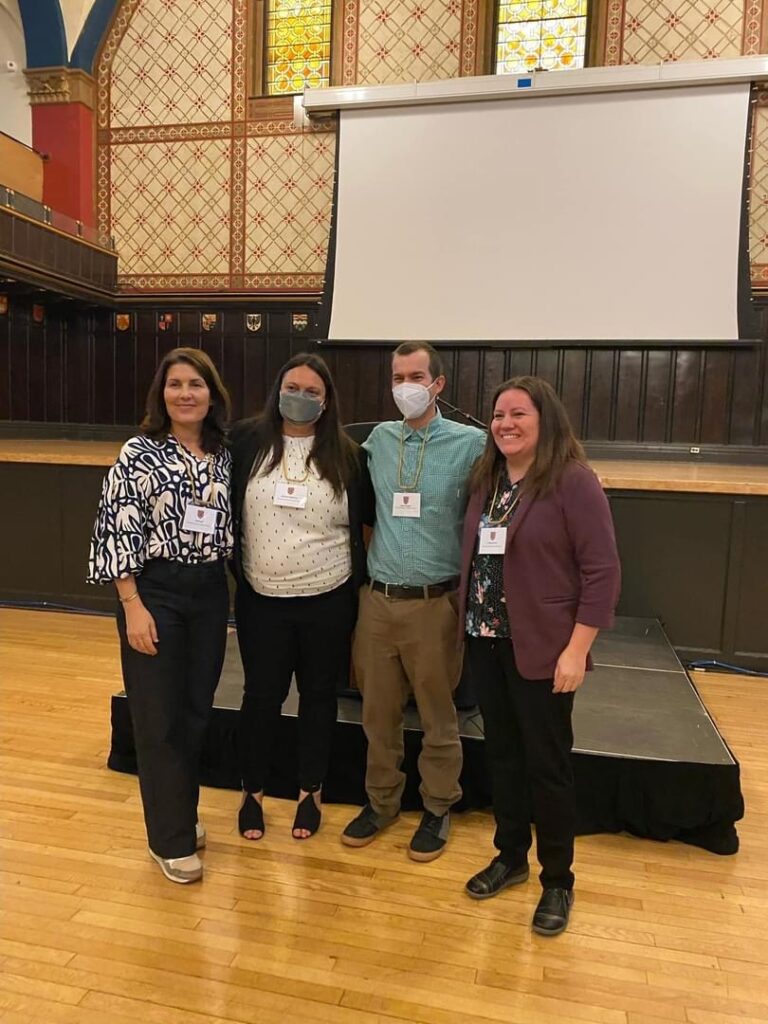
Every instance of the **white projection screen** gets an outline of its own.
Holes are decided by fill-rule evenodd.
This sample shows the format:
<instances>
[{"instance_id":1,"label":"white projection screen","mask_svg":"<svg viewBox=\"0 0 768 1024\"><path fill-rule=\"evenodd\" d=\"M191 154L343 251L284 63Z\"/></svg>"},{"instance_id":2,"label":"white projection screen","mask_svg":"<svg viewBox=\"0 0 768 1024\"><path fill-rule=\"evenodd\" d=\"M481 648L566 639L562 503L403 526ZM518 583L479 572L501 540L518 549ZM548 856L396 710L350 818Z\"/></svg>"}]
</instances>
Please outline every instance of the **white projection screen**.
<instances>
[{"instance_id":1,"label":"white projection screen","mask_svg":"<svg viewBox=\"0 0 768 1024\"><path fill-rule=\"evenodd\" d=\"M335 340L449 340L737 339L737 286L749 85L718 85L342 111L340 127L333 291L329 337Z\"/></svg>"}]
</instances>

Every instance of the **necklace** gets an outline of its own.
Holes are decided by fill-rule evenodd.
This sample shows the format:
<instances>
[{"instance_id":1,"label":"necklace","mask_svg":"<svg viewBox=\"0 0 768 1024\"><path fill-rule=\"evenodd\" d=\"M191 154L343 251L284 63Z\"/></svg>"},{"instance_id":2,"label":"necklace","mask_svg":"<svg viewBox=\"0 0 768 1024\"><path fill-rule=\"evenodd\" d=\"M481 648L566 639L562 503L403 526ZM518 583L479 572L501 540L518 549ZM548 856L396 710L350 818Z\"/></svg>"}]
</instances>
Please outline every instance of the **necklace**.
<instances>
[{"instance_id":1,"label":"necklace","mask_svg":"<svg viewBox=\"0 0 768 1024\"><path fill-rule=\"evenodd\" d=\"M430 430L431 424L427 427L422 440L417 459L416 474L412 483L406 483L403 479L404 457L404 442L405 420L402 421L399 449L398 470L398 487L400 491L413 491L418 488L423 470L425 456L425 452Z\"/></svg>"},{"instance_id":2,"label":"necklace","mask_svg":"<svg viewBox=\"0 0 768 1024\"><path fill-rule=\"evenodd\" d=\"M498 495L501 478L501 470L497 475L494 493L490 505L487 520L489 525L499 526L503 524L511 515L515 509L521 497L521 493L520 486L522 481L518 481L510 486L516 490L515 498L509 508L497 519L493 518Z\"/></svg>"}]
</instances>

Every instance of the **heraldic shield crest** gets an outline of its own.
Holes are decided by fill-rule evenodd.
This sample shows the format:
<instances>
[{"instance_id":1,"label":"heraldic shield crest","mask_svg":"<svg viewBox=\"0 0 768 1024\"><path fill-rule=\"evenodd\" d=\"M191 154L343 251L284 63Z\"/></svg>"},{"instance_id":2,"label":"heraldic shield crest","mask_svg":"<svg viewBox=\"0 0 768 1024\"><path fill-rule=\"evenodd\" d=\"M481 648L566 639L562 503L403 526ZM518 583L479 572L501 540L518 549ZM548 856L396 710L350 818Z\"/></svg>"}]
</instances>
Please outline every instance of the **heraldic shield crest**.
<instances>
[{"instance_id":1,"label":"heraldic shield crest","mask_svg":"<svg viewBox=\"0 0 768 1024\"><path fill-rule=\"evenodd\" d=\"M218 315L215 313L201 313L201 324L204 331L209 331L213 330L217 323Z\"/></svg>"},{"instance_id":2,"label":"heraldic shield crest","mask_svg":"<svg viewBox=\"0 0 768 1024\"><path fill-rule=\"evenodd\" d=\"M248 331L253 332L258 332L262 326L262 314L258 313L248 313L246 316L246 326Z\"/></svg>"},{"instance_id":3,"label":"heraldic shield crest","mask_svg":"<svg viewBox=\"0 0 768 1024\"><path fill-rule=\"evenodd\" d=\"M115 315L115 325L117 330L122 332L128 330L131 325L131 316L127 313L119 313Z\"/></svg>"}]
</instances>

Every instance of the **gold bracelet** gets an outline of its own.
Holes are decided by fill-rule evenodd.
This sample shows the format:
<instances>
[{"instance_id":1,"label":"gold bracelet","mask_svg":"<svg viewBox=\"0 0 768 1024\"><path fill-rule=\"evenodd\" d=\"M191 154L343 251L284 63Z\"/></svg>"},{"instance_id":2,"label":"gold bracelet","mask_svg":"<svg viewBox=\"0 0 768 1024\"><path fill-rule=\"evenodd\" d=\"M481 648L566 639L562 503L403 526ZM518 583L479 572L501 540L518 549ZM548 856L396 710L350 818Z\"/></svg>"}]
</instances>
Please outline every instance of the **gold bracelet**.
<instances>
[{"instance_id":1,"label":"gold bracelet","mask_svg":"<svg viewBox=\"0 0 768 1024\"><path fill-rule=\"evenodd\" d=\"M137 588L130 596L126 598L118 597L119 601L124 604L129 602L140 596Z\"/></svg>"}]
</instances>

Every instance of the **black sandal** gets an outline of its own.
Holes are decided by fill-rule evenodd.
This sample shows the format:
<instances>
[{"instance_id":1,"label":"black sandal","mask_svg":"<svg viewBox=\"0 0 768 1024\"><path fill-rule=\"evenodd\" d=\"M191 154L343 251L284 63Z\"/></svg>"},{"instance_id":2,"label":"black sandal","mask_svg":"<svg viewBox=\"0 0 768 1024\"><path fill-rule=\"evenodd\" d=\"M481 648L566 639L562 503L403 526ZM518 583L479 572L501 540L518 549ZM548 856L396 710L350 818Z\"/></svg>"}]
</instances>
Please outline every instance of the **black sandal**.
<instances>
[{"instance_id":1,"label":"black sandal","mask_svg":"<svg viewBox=\"0 0 768 1024\"><path fill-rule=\"evenodd\" d=\"M292 834L297 830L304 830L308 832L310 836L300 836L292 835L296 839L303 839L308 838L316 833L320 826L321 820L321 810L315 801L313 792L309 792L298 805L292 829Z\"/></svg>"},{"instance_id":2,"label":"black sandal","mask_svg":"<svg viewBox=\"0 0 768 1024\"><path fill-rule=\"evenodd\" d=\"M257 841L263 837L265 832L265 825L262 806L256 798L251 794L245 794L245 798L238 814L238 828L241 835L251 841ZM249 831L259 831L263 834L257 839L253 839L244 834Z\"/></svg>"}]
</instances>

